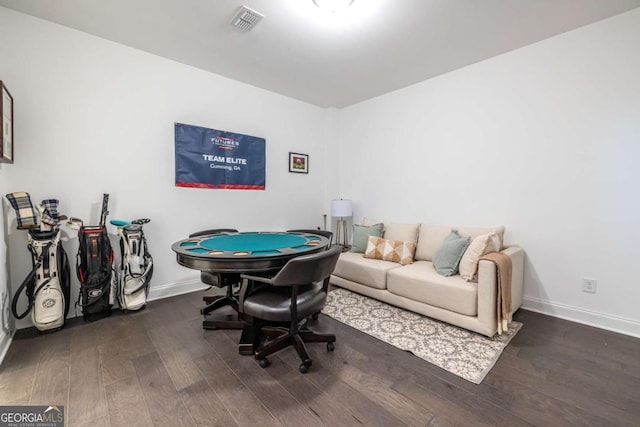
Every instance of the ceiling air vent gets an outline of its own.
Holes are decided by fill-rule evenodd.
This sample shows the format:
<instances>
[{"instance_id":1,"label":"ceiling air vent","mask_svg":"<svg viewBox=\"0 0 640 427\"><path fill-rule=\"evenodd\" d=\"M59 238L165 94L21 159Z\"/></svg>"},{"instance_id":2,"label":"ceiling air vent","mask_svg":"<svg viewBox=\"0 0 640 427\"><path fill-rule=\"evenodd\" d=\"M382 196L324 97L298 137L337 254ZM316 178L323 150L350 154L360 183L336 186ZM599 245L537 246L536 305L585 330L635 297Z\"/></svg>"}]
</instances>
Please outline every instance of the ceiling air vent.
<instances>
[{"instance_id":1,"label":"ceiling air vent","mask_svg":"<svg viewBox=\"0 0 640 427\"><path fill-rule=\"evenodd\" d=\"M245 6L241 6L231 22L236 27L245 32L251 31L255 26L264 16L256 11L249 8Z\"/></svg>"}]
</instances>

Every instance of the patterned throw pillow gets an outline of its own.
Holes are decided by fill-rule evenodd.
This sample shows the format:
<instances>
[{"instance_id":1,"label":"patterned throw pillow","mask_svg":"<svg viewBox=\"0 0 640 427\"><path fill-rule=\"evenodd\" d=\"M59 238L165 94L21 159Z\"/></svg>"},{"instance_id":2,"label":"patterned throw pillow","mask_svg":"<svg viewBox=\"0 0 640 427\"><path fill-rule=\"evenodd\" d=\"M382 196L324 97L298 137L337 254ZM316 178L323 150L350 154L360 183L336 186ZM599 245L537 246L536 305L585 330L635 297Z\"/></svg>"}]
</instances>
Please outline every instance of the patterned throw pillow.
<instances>
[{"instance_id":1,"label":"patterned throw pillow","mask_svg":"<svg viewBox=\"0 0 640 427\"><path fill-rule=\"evenodd\" d=\"M364 253L365 258L381 259L398 263L405 265L413 263L413 258L416 247L415 243L401 241L389 240L373 236L369 236L366 249Z\"/></svg>"}]
</instances>

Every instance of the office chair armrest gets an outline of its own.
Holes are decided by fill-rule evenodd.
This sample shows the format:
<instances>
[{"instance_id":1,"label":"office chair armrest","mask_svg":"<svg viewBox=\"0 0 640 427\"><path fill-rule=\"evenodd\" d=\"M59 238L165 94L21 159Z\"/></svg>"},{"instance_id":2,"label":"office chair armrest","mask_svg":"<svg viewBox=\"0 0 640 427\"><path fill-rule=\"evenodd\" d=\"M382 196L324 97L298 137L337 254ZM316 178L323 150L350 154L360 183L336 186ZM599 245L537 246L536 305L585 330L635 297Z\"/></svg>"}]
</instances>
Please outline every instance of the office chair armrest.
<instances>
[{"instance_id":1,"label":"office chair armrest","mask_svg":"<svg viewBox=\"0 0 640 427\"><path fill-rule=\"evenodd\" d=\"M271 277L257 276L250 275L246 274L241 274L241 278L244 279L265 283L271 284L273 283L273 279Z\"/></svg>"}]
</instances>

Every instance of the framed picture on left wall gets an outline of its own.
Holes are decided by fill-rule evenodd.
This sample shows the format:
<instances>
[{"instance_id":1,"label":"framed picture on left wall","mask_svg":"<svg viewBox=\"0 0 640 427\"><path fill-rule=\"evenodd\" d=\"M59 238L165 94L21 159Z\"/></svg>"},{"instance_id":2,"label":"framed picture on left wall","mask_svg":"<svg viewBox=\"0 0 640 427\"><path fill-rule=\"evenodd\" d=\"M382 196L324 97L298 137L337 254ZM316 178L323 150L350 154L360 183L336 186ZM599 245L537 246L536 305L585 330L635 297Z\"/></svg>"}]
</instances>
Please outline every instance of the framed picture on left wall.
<instances>
[{"instance_id":1,"label":"framed picture on left wall","mask_svg":"<svg viewBox=\"0 0 640 427\"><path fill-rule=\"evenodd\" d=\"M289 172L300 173L309 173L309 157L307 154L303 154L290 152L289 155Z\"/></svg>"},{"instance_id":2,"label":"framed picture on left wall","mask_svg":"<svg viewBox=\"0 0 640 427\"><path fill-rule=\"evenodd\" d=\"M0 163L13 163L14 155L13 118L13 98L3 82L0 79L0 119Z\"/></svg>"}]
</instances>

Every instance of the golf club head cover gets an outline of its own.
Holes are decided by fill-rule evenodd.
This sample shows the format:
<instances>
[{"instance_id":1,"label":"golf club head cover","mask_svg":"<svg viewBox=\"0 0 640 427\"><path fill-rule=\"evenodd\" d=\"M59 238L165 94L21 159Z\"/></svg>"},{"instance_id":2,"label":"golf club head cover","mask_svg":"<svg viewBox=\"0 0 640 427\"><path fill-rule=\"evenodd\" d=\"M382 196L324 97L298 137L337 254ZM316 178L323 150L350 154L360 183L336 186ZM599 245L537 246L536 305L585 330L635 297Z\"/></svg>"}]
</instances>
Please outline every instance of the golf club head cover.
<instances>
[{"instance_id":1,"label":"golf club head cover","mask_svg":"<svg viewBox=\"0 0 640 427\"><path fill-rule=\"evenodd\" d=\"M29 194L25 192L14 192L6 195L6 197L9 201L11 205L16 211L18 224L17 229L21 230L34 228L38 226L38 215L31 201Z\"/></svg>"},{"instance_id":2,"label":"golf club head cover","mask_svg":"<svg viewBox=\"0 0 640 427\"><path fill-rule=\"evenodd\" d=\"M58 221L59 221L58 208L59 201L56 199L46 199L41 202L43 208L42 217L41 219L43 223L53 226L57 225Z\"/></svg>"},{"instance_id":3,"label":"golf club head cover","mask_svg":"<svg viewBox=\"0 0 640 427\"><path fill-rule=\"evenodd\" d=\"M79 218L74 217L70 217L66 225L70 228L74 230L79 230L83 225L83 221Z\"/></svg>"}]
</instances>

